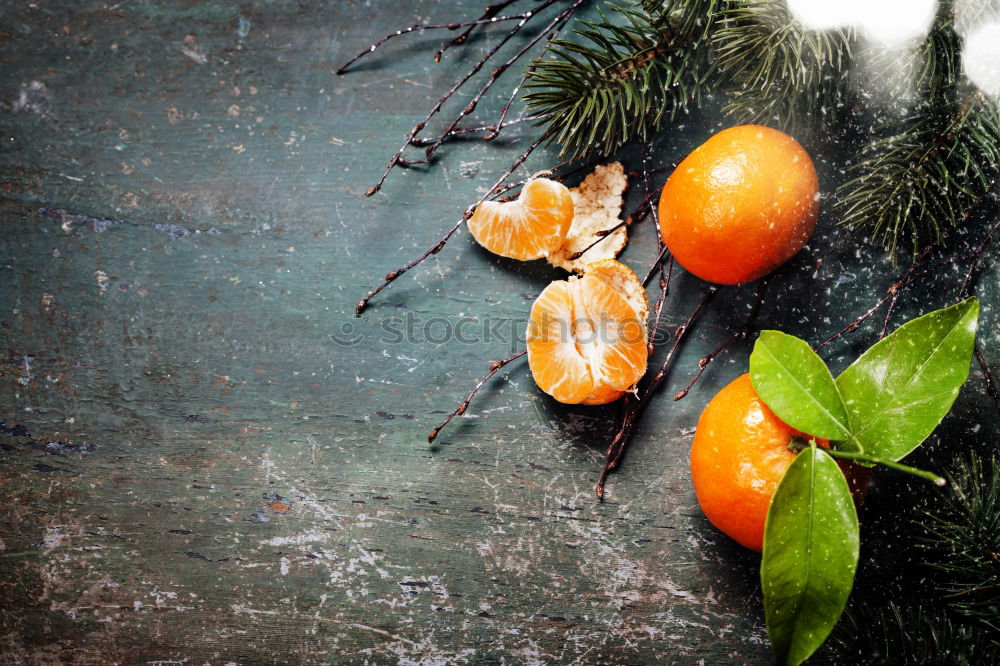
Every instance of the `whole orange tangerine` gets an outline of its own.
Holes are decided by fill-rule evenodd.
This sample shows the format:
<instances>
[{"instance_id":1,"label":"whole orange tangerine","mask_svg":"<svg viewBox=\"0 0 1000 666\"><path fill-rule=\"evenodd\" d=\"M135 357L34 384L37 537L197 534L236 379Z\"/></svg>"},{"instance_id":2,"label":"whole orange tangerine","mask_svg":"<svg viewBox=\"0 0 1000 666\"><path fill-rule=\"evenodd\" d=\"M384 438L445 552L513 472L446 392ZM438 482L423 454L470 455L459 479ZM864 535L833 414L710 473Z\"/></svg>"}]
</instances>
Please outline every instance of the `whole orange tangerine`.
<instances>
[{"instance_id":1,"label":"whole orange tangerine","mask_svg":"<svg viewBox=\"0 0 1000 666\"><path fill-rule=\"evenodd\" d=\"M810 438L780 420L757 395L753 388L749 374L744 374L722 389L708 404L699 419L690 455L691 476L698 501L707 518L720 530L747 548L758 551L762 549L765 522L771 499L782 477L797 454L788 448L792 437ZM871 480L871 469L845 461L838 461L846 476L856 502L861 502ZM816 439L820 447L829 448L827 440Z\"/></svg>"},{"instance_id":2,"label":"whole orange tangerine","mask_svg":"<svg viewBox=\"0 0 1000 666\"><path fill-rule=\"evenodd\" d=\"M783 132L760 125L743 125L720 131L692 152L677 166L662 190L658 210L662 237L673 256L688 271L709 282L728 285L741 284L763 277L796 254L809 239L814 229L819 210L819 186L814 166L809 156L799 143Z\"/></svg>"}]
</instances>

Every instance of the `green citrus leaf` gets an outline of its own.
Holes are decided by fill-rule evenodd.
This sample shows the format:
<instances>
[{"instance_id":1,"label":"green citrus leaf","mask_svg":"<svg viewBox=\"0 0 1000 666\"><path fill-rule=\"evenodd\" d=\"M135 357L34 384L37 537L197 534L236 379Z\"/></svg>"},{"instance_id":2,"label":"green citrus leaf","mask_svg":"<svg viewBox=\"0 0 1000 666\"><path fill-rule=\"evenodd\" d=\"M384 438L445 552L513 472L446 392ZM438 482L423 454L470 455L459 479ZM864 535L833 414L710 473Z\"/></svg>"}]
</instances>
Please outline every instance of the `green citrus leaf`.
<instances>
[{"instance_id":1,"label":"green citrus leaf","mask_svg":"<svg viewBox=\"0 0 1000 666\"><path fill-rule=\"evenodd\" d=\"M772 499L765 526L761 576L767 627L778 664L800 664L823 643L842 613L853 584L859 553L859 527L853 501L847 482L835 461L814 444L799 454L785 473Z\"/></svg>"},{"instance_id":2,"label":"green citrus leaf","mask_svg":"<svg viewBox=\"0 0 1000 666\"><path fill-rule=\"evenodd\" d=\"M810 435L833 440L848 440L850 433L848 413L836 384L824 361L802 339L777 331L765 330L759 335L750 358L750 374L754 389L761 398L780 419L794 428Z\"/></svg>"},{"instance_id":3,"label":"green citrus leaf","mask_svg":"<svg viewBox=\"0 0 1000 666\"><path fill-rule=\"evenodd\" d=\"M898 461L916 448L933 430L949 410L969 373L980 305L973 297L953 306L933 312L908 322L869 349L835 380L849 412L853 438L866 454Z\"/></svg>"}]
</instances>

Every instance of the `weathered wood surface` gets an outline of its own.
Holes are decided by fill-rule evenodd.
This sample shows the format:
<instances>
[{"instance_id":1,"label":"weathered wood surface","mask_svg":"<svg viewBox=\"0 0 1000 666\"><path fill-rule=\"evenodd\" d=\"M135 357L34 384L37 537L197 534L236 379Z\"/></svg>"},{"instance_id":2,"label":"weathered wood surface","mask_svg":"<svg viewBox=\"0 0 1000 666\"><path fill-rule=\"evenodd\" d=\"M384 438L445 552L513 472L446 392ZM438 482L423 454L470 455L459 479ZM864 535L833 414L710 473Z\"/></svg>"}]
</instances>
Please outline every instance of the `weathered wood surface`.
<instances>
[{"instance_id":1,"label":"weathered wood surface","mask_svg":"<svg viewBox=\"0 0 1000 666\"><path fill-rule=\"evenodd\" d=\"M0 654L4 663L518 663L767 662L769 655L757 581L758 558L722 538L701 516L688 480L687 449L698 414L712 392L746 369L748 344L739 344L713 365L686 400L671 402L705 353L742 324L754 287L724 290L697 326L659 400L645 415L622 471L611 478L608 502L597 504L592 492L617 410L559 407L536 390L523 364L512 365L432 447L424 436L495 360L517 349L530 301L559 271L497 259L475 247L464 231L442 252L380 296L361 320L353 317L354 302L381 276L427 247L524 147L525 141L450 144L432 169L396 172L376 198L362 197L420 114L496 33L431 62L441 37L414 35L342 78L332 70L379 35L406 24L476 14L478 3L413 2L174 3L146 1L132 3L9 3L0 10L0 349ZM872 304L899 271L877 254L840 241L826 217L817 240L770 290L758 323L818 341ZM937 440L995 440L999 427L976 369ZM961 280L946 270L940 280L906 293L893 321L946 304ZM996 262L986 261L979 275L985 356L997 365ZM704 284L683 275L676 280L662 331L669 334L699 300ZM680 156L712 132L705 118L688 120L664 140L663 155ZM829 348L827 358L841 367L875 339L881 320ZM649 225L637 229L623 260L641 271L656 254ZM819 159L824 184L832 182L843 159L835 155ZM554 162L550 152L531 159L525 174ZM462 323L468 340L440 339Z\"/></svg>"}]
</instances>

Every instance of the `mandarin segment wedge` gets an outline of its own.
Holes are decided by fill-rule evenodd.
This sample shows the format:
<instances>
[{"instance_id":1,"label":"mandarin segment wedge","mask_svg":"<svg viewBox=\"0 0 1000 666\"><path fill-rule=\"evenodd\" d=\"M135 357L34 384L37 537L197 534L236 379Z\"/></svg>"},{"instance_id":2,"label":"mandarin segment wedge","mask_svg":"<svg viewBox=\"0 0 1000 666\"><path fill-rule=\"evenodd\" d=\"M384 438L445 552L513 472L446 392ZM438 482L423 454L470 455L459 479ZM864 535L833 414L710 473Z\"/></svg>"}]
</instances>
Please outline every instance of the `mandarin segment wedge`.
<instances>
[{"instance_id":1,"label":"mandarin segment wedge","mask_svg":"<svg viewBox=\"0 0 1000 666\"><path fill-rule=\"evenodd\" d=\"M525 184L516 200L507 202L485 201L478 205L468 222L468 227L475 240L487 250L505 257L521 260L539 259L557 250L562 244L574 218L574 205L568 189L560 183L546 178L534 178Z\"/></svg>"},{"instance_id":2,"label":"mandarin segment wedge","mask_svg":"<svg viewBox=\"0 0 1000 666\"><path fill-rule=\"evenodd\" d=\"M529 366L537 386L560 402L571 404L603 404L613 401L632 389L645 372L647 364L647 331L648 303L643 286L632 270L614 259L606 259L586 265L582 277L572 276L566 281L554 281L541 293L532 306L527 333L527 346Z\"/></svg>"}]
</instances>

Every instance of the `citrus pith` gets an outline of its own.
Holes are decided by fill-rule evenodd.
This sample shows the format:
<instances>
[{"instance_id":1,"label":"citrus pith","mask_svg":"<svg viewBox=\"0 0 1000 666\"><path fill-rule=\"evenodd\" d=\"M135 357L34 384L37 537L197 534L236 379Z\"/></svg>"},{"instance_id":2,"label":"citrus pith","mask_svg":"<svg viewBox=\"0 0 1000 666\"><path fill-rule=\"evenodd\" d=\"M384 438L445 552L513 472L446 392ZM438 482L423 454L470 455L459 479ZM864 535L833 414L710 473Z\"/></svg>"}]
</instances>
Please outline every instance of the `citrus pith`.
<instances>
[{"instance_id":1,"label":"citrus pith","mask_svg":"<svg viewBox=\"0 0 1000 666\"><path fill-rule=\"evenodd\" d=\"M567 281L556 281L549 284L532 304L526 338L529 364L536 385L559 402L571 404L603 404L619 398L643 376L647 363L647 332L648 302L642 285L632 270L614 259L606 259L586 265L582 277L571 276Z\"/></svg>"}]
</instances>

